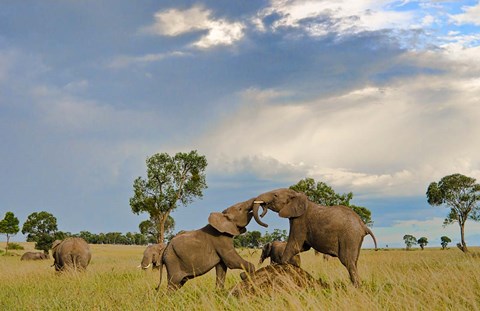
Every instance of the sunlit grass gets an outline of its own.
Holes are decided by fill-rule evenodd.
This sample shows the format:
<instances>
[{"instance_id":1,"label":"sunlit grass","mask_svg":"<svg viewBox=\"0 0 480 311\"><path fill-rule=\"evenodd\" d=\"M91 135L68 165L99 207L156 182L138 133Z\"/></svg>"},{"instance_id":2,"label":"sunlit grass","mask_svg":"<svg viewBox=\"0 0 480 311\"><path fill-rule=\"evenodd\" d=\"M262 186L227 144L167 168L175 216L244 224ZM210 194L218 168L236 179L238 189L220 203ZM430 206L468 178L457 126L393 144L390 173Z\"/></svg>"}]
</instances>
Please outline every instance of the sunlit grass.
<instances>
[{"instance_id":1,"label":"sunlit grass","mask_svg":"<svg viewBox=\"0 0 480 311\"><path fill-rule=\"evenodd\" d=\"M11 251L19 256L0 256L0 310L480 310L480 257L478 248L471 248L473 255L465 255L455 248L444 251L431 248L413 251L397 250L382 251L362 250L359 262L359 272L363 285L358 289L350 285L347 271L335 257L325 261L311 251L302 254L302 267L316 278L320 278L330 285L329 289L286 290L270 295L251 296L236 298L229 295L227 291L240 281L240 270L228 270L226 285L227 290L216 291L214 271L190 281L179 291L165 295L166 282L165 273L160 292L155 291L159 276L158 272L144 271L136 268L140 262L144 247L111 245L92 245L92 261L86 273L56 274L51 266L53 260L20 262L20 255L25 251L34 250L32 243L20 243L25 247L24 251ZM239 250L242 256L256 265L261 251Z\"/></svg>"}]
</instances>

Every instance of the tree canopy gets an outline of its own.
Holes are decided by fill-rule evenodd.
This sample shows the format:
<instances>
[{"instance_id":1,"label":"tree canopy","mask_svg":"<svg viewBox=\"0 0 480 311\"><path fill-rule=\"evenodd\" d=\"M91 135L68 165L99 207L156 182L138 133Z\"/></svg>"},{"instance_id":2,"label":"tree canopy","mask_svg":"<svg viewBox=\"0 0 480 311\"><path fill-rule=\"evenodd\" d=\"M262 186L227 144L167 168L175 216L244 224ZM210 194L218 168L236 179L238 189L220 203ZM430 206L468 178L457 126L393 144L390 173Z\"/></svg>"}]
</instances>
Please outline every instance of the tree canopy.
<instances>
[{"instance_id":1,"label":"tree canopy","mask_svg":"<svg viewBox=\"0 0 480 311\"><path fill-rule=\"evenodd\" d=\"M19 221L17 217L16 218L13 212L6 212L4 219L0 221L0 234L5 234L7 239L6 244L6 253L8 252L8 248L10 237L14 236L15 235L19 232Z\"/></svg>"},{"instance_id":2,"label":"tree canopy","mask_svg":"<svg viewBox=\"0 0 480 311\"><path fill-rule=\"evenodd\" d=\"M454 174L443 177L438 183L434 182L430 183L426 193L428 203L433 206L445 206L451 210L444 221L444 226L456 222L459 224L461 236L461 243L459 247L463 252L468 252L467 245L465 239L465 224L468 218L476 221L480 220L480 207L478 203L480 200L480 186L474 178L468 177L461 174Z\"/></svg>"},{"instance_id":3,"label":"tree canopy","mask_svg":"<svg viewBox=\"0 0 480 311\"><path fill-rule=\"evenodd\" d=\"M141 234L145 235L150 243L157 243L160 239L160 235L159 228L158 219L154 218L143 221L139 224L139 229ZM165 221L164 230L164 235L167 239L171 238L175 234L173 233L175 226L175 221L173 217L169 215Z\"/></svg>"},{"instance_id":4,"label":"tree canopy","mask_svg":"<svg viewBox=\"0 0 480 311\"><path fill-rule=\"evenodd\" d=\"M57 220L52 214L44 211L39 212L35 212L29 215L22 228L22 234L27 234L27 242L35 242L35 249L42 250L47 254L51 247L54 240L61 237L58 235Z\"/></svg>"},{"instance_id":5,"label":"tree canopy","mask_svg":"<svg viewBox=\"0 0 480 311\"><path fill-rule=\"evenodd\" d=\"M449 242L450 244L451 240L448 236L442 236L441 239L441 243L442 249L446 249L446 248Z\"/></svg>"},{"instance_id":6,"label":"tree canopy","mask_svg":"<svg viewBox=\"0 0 480 311\"><path fill-rule=\"evenodd\" d=\"M171 212L177 208L177 204L187 205L197 198L203 198L203 189L207 188L206 182L205 171L207 164L206 158L197 154L197 150L189 153L178 153L172 156L166 153L158 153L146 159L147 173L147 178L138 177L133 184L134 196L130 198L130 204L132 212L136 214L144 213L148 213L158 227L159 236L157 242L163 242L165 238L165 224Z\"/></svg>"},{"instance_id":7,"label":"tree canopy","mask_svg":"<svg viewBox=\"0 0 480 311\"><path fill-rule=\"evenodd\" d=\"M367 226L372 226L373 222L371 218L371 211L365 207L349 204L353 197L353 193L351 192L344 194L337 194L332 187L323 182L317 182L312 178L306 178L301 180L296 184L289 188L298 192L302 192L306 194L310 201L314 202L321 205L328 206L343 205L352 208L357 213Z\"/></svg>"},{"instance_id":8,"label":"tree canopy","mask_svg":"<svg viewBox=\"0 0 480 311\"><path fill-rule=\"evenodd\" d=\"M409 250L413 245L417 244L417 239L412 235L404 235L403 239L406 245L406 249Z\"/></svg>"},{"instance_id":9,"label":"tree canopy","mask_svg":"<svg viewBox=\"0 0 480 311\"><path fill-rule=\"evenodd\" d=\"M428 243L428 239L426 237L422 237L418 239L417 241L418 245L421 247L422 251L424 248Z\"/></svg>"}]
</instances>

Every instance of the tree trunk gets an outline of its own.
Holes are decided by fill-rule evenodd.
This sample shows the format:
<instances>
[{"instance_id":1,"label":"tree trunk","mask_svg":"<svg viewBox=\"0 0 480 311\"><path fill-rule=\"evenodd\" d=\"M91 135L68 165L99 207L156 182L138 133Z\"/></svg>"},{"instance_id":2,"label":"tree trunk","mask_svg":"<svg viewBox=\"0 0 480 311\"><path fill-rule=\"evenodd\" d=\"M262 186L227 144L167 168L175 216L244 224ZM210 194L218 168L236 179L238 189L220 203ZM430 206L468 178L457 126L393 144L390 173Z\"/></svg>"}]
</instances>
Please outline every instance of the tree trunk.
<instances>
[{"instance_id":1,"label":"tree trunk","mask_svg":"<svg viewBox=\"0 0 480 311\"><path fill-rule=\"evenodd\" d=\"M9 237L10 239L9 234L6 234L7 239L6 246L5 254L9 253L8 252L9 239Z\"/></svg>"},{"instance_id":2,"label":"tree trunk","mask_svg":"<svg viewBox=\"0 0 480 311\"><path fill-rule=\"evenodd\" d=\"M465 234L464 232L465 222L461 222L463 223L460 223L461 233L461 250L465 253L469 252L465 241Z\"/></svg>"}]
</instances>

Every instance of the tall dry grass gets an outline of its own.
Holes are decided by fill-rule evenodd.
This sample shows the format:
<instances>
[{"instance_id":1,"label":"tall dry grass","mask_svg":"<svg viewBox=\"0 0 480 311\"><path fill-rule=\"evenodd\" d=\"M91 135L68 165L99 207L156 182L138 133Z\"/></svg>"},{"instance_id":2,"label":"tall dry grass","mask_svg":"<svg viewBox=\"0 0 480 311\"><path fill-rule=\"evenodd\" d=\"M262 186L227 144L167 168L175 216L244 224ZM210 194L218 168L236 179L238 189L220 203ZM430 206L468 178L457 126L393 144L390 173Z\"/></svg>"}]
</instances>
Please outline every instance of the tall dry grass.
<instances>
[{"instance_id":1,"label":"tall dry grass","mask_svg":"<svg viewBox=\"0 0 480 311\"><path fill-rule=\"evenodd\" d=\"M190 281L177 292L165 294L166 282L164 278L160 292L155 291L158 280L158 272L142 271L136 267L140 262L144 248L139 246L91 245L93 256L87 273L72 273L57 275L50 266L54 260L22 262L19 255L34 248L31 243L23 243L25 251L12 251L19 256L0 256L0 310L287 310L480 310L480 248L471 248L473 255L465 255L455 248L447 250L431 249L409 251L401 250L378 251L362 250L358 266L363 285L357 289L350 285L347 271L335 257L327 261L310 251L302 254L302 267L316 278L320 278L330 285L329 289L286 290L269 296L264 295L236 298L228 295L228 290L216 291L214 271ZM239 270L228 270L226 288L230 289L240 281ZM240 250L242 257L256 264L261 251Z\"/></svg>"}]
</instances>

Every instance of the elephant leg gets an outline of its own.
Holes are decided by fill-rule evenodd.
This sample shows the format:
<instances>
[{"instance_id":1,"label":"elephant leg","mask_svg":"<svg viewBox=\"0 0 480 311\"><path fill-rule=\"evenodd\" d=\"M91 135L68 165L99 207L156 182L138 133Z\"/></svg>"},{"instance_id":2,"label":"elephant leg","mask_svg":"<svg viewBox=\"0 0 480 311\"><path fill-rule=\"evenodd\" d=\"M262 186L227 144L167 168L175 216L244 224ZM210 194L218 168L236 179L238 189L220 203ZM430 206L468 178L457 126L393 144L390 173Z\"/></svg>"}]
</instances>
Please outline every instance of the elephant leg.
<instances>
[{"instance_id":1,"label":"elephant leg","mask_svg":"<svg viewBox=\"0 0 480 311\"><path fill-rule=\"evenodd\" d=\"M290 231L288 241L284 251L281 257L281 263L283 264L288 263L293 256L300 253L306 243L306 228L304 228L303 224L299 223L296 218L289 218L290 226Z\"/></svg>"},{"instance_id":2,"label":"elephant leg","mask_svg":"<svg viewBox=\"0 0 480 311\"><path fill-rule=\"evenodd\" d=\"M355 287L359 287L360 285L360 280L358 275L357 262L359 256L359 252L358 249L355 253L355 251L347 252L344 251L339 254L339 258L341 262L346 268L347 269L352 283Z\"/></svg>"},{"instance_id":3,"label":"elephant leg","mask_svg":"<svg viewBox=\"0 0 480 311\"><path fill-rule=\"evenodd\" d=\"M225 277L226 277L227 267L223 262L221 262L215 266L216 272L216 287L220 289L224 289Z\"/></svg>"}]
</instances>

